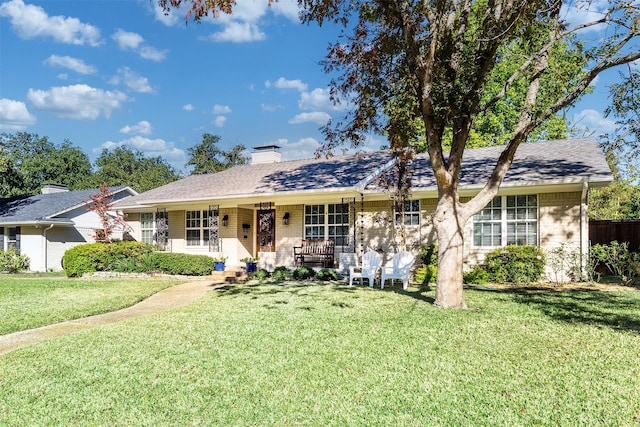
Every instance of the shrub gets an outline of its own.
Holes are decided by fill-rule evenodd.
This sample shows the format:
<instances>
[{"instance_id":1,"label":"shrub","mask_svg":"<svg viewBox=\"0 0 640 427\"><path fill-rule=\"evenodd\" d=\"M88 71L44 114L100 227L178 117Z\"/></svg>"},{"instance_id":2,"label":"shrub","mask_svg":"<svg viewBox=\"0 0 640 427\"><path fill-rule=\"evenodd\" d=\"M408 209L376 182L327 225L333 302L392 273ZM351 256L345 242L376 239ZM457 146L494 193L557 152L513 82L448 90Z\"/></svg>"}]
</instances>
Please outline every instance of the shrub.
<instances>
[{"instance_id":1,"label":"shrub","mask_svg":"<svg viewBox=\"0 0 640 427\"><path fill-rule=\"evenodd\" d=\"M152 246L139 242L119 241L117 242L107 243L101 242L79 245L72 248L66 251L63 257L63 268L67 277L78 277L85 273L99 271L128 271L123 268L123 264L127 265L131 265L130 260L139 259L142 255L151 253Z\"/></svg>"},{"instance_id":2,"label":"shrub","mask_svg":"<svg viewBox=\"0 0 640 427\"><path fill-rule=\"evenodd\" d=\"M63 266L65 273L68 277L78 277L85 273L100 271L109 271L139 273L147 273L159 271L170 275L208 275L214 268L214 259L205 255L196 255L176 253L153 252L153 247L144 243L126 242L101 243L101 242L76 246L66 251L63 258Z\"/></svg>"},{"instance_id":3,"label":"shrub","mask_svg":"<svg viewBox=\"0 0 640 427\"><path fill-rule=\"evenodd\" d=\"M294 278L298 280L304 280L312 278L315 276L315 271L312 269L306 266L301 266L294 270L293 275Z\"/></svg>"},{"instance_id":4,"label":"shrub","mask_svg":"<svg viewBox=\"0 0 640 427\"><path fill-rule=\"evenodd\" d=\"M268 279L271 275L268 270L267 270L263 268L257 270L249 275L249 278L253 280L260 280L260 281Z\"/></svg>"},{"instance_id":5,"label":"shrub","mask_svg":"<svg viewBox=\"0 0 640 427\"><path fill-rule=\"evenodd\" d=\"M329 269L321 269L316 275L316 279L323 281L339 280L340 278L338 274L335 270Z\"/></svg>"},{"instance_id":6,"label":"shrub","mask_svg":"<svg viewBox=\"0 0 640 427\"><path fill-rule=\"evenodd\" d=\"M151 257L155 266L154 270L162 272L166 274L175 275L202 276L211 274L214 269L214 259L206 255L197 255L177 253L159 252L152 252Z\"/></svg>"},{"instance_id":7,"label":"shrub","mask_svg":"<svg viewBox=\"0 0 640 427\"><path fill-rule=\"evenodd\" d=\"M486 259L486 269L491 279L496 282L527 283L536 282L541 279L544 271L545 259L544 254L540 248L528 245L509 245L503 248L499 248L489 253Z\"/></svg>"},{"instance_id":8,"label":"shrub","mask_svg":"<svg viewBox=\"0 0 640 427\"><path fill-rule=\"evenodd\" d=\"M414 279L417 283L422 284L436 283L437 273L437 266L431 265L424 265L417 268L414 275Z\"/></svg>"},{"instance_id":9,"label":"shrub","mask_svg":"<svg viewBox=\"0 0 640 427\"><path fill-rule=\"evenodd\" d=\"M490 276L485 267L481 266L475 266L473 269L467 272L463 273L463 282L466 284L477 284L482 285L490 282L491 280Z\"/></svg>"},{"instance_id":10,"label":"shrub","mask_svg":"<svg viewBox=\"0 0 640 427\"><path fill-rule=\"evenodd\" d=\"M627 242L620 243L614 240L609 245L601 244L593 245L590 249L590 258L596 265L600 263L604 264L613 275L618 276L623 284L627 285L631 284L638 273L640 266L640 254L629 251Z\"/></svg>"},{"instance_id":11,"label":"shrub","mask_svg":"<svg viewBox=\"0 0 640 427\"><path fill-rule=\"evenodd\" d=\"M291 280L293 277L293 273L290 269L285 266L279 266L277 267L276 267L271 275L272 279L276 280L281 281Z\"/></svg>"},{"instance_id":12,"label":"shrub","mask_svg":"<svg viewBox=\"0 0 640 427\"><path fill-rule=\"evenodd\" d=\"M422 246L419 255L422 265L416 271L414 275L414 280L420 284L424 284L435 283L437 276L438 254L438 248L437 244L427 244Z\"/></svg>"},{"instance_id":13,"label":"shrub","mask_svg":"<svg viewBox=\"0 0 640 427\"><path fill-rule=\"evenodd\" d=\"M6 251L0 250L0 271L3 272L13 273L17 273L21 271L29 269L29 259L25 256L20 254L18 250L12 246Z\"/></svg>"},{"instance_id":14,"label":"shrub","mask_svg":"<svg viewBox=\"0 0 640 427\"><path fill-rule=\"evenodd\" d=\"M581 255L578 248L573 248L564 243L562 243L550 251L547 256L547 263L553 273L551 280L558 284L568 279L573 282L582 281L583 279L581 260Z\"/></svg>"}]
</instances>

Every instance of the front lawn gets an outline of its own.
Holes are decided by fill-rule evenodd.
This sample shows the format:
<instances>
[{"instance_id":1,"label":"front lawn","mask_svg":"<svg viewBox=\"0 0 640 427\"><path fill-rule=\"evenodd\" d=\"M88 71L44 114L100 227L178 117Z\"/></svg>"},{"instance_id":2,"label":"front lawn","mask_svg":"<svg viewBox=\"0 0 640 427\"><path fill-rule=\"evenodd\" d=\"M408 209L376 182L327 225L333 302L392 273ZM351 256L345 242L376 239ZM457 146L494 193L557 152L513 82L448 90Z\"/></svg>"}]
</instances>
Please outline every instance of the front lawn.
<instances>
[{"instance_id":1,"label":"front lawn","mask_svg":"<svg viewBox=\"0 0 640 427\"><path fill-rule=\"evenodd\" d=\"M470 311L443 310L433 306L434 292L404 291L335 284L244 284L214 290L194 303L170 311L62 337L0 356L0 425L167 426L304 426L633 426L640 421L640 291L547 291L477 288L465 291Z\"/></svg>"},{"instance_id":2,"label":"front lawn","mask_svg":"<svg viewBox=\"0 0 640 427\"><path fill-rule=\"evenodd\" d=\"M70 279L60 274L21 274L17 275L1 274L0 279L0 335L59 322L112 311L132 305L165 288L177 284L179 280L157 279L99 279L81 278Z\"/></svg>"}]
</instances>

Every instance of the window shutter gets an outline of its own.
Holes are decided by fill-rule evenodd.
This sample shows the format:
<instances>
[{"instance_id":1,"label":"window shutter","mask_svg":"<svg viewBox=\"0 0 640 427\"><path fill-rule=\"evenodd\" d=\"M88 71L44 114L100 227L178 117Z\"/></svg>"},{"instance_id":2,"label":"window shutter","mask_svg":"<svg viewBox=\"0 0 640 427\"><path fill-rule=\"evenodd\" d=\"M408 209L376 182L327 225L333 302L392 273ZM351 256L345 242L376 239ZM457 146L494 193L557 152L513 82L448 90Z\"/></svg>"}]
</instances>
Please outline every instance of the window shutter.
<instances>
[{"instance_id":1,"label":"window shutter","mask_svg":"<svg viewBox=\"0 0 640 427\"><path fill-rule=\"evenodd\" d=\"M0 250L4 250L4 227L0 227Z\"/></svg>"}]
</instances>

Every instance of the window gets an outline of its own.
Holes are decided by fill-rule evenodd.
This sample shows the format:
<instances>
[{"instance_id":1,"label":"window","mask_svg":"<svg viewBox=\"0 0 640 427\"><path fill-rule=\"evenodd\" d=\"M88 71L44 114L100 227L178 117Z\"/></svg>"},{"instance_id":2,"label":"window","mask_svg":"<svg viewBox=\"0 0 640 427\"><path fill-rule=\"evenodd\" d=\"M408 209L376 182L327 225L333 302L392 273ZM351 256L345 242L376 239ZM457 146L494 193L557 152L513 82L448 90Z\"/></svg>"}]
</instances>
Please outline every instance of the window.
<instances>
[{"instance_id":1,"label":"window","mask_svg":"<svg viewBox=\"0 0 640 427\"><path fill-rule=\"evenodd\" d=\"M186 222L185 226L186 230L186 246L209 246L209 210L204 211L186 211Z\"/></svg>"},{"instance_id":2,"label":"window","mask_svg":"<svg viewBox=\"0 0 640 427\"><path fill-rule=\"evenodd\" d=\"M420 225L420 205L419 200L409 200L404 203L404 226L416 226ZM396 225L402 225L402 212L396 211L395 216Z\"/></svg>"},{"instance_id":3,"label":"window","mask_svg":"<svg viewBox=\"0 0 640 427\"><path fill-rule=\"evenodd\" d=\"M19 250L19 242L18 238L19 232L19 228L17 227L9 227L8 229L7 244L7 248L15 247L15 248Z\"/></svg>"},{"instance_id":4,"label":"window","mask_svg":"<svg viewBox=\"0 0 640 427\"><path fill-rule=\"evenodd\" d=\"M141 237L141 241L148 244L153 244L154 242L155 226L154 213L141 213L140 219Z\"/></svg>"},{"instance_id":5,"label":"window","mask_svg":"<svg viewBox=\"0 0 640 427\"><path fill-rule=\"evenodd\" d=\"M325 238L334 240L337 246L348 246L349 234L349 204L329 204L327 205L305 205L304 232L305 239L310 239L314 238L323 239Z\"/></svg>"},{"instance_id":6,"label":"window","mask_svg":"<svg viewBox=\"0 0 640 427\"><path fill-rule=\"evenodd\" d=\"M482 210L473 216L473 238L474 246L483 247L497 247L511 244L522 245L538 245L538 220L537 195L522 195L520 196L497 196Z\"/></svg>"}]
</instances>

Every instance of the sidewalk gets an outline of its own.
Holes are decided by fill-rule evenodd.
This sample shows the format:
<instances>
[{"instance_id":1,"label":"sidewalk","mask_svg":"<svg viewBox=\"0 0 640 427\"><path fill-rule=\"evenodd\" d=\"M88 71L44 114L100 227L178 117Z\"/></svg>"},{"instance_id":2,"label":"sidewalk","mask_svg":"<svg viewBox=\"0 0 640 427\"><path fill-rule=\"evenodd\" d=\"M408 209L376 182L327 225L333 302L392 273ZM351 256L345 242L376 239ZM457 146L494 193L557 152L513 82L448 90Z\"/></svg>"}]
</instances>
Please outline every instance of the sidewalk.
<instances>
[{"instance_id":1,"label":"sidewalk","mask_svg":"<svg viewBox=\"0 0 640 427\"><path fill-rule=\"evenodd\" d=\"M24 347L46 340L75 332L89 329L108 324L165 311L194 301L202 297L208 291L226 284L207 280L201 280L178 285L165 289L130 307L116 311L80 319L72 320L0 336L0 355Z\"/></svg>"}]
</instances>

